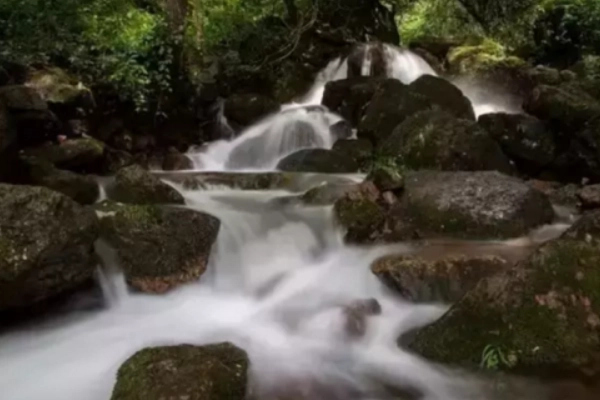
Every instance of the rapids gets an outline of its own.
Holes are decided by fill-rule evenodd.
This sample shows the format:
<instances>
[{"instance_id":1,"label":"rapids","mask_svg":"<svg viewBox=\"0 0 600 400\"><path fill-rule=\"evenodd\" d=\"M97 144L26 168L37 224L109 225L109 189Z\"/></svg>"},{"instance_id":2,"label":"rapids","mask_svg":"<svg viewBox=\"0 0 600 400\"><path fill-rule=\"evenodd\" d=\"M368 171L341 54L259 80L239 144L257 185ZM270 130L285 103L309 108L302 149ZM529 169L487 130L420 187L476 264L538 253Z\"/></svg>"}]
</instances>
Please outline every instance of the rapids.
<instances>
[{"instance_id":1,"label":"rapids","mask_svg":"<svg viewBox=\"0 0 600 400\"><path fill-rule=\"evenodd\" d=\"M188 207L213 214L221 220L221 229L211 257L209 268L199 281L161 296L154 296L129 292L113 251L102 242L96 247L104 262L98 269L98 285L102 290L99 307L97 299L80 299L54 315L14 328L0 330L0 398L10 400L109 400L120 364L136 351L150 345L203 344L228 340L245 349L251 360L249 398L267 400L286 397L301 400L359 400L397 398L397 389L408 389L421 395L423 400L449 400L490 399L485 380L431 365L396 346L399 335L437 319L446 309L444 305L407 303L387 291L370 271L369 264L384 254L416 251L409 245L354 247L345 245L334 222L331 207L306 208L279 204L273 199L292 194L286 190L257 192L215 188L208 190L185 190L176 183L171 182L184 196ZM273 170L282 157L300 148L313 147L329 148L334 144L328 127L340 119L319 106L325 83L346 77L348 72L347 60L336 59L320 74L310 92L300 103L285 106L283 111L260 122L235 139L210 144L203 152L190 154L198 170ZM382 306L382 315L369 317L366 335L360 338L349 338L344 329L343 307L354 301L375 298ZM389 74L407 83L432 70L418 55L387 46L385 55L392 61Z\"/></svg>"}]
</instances>

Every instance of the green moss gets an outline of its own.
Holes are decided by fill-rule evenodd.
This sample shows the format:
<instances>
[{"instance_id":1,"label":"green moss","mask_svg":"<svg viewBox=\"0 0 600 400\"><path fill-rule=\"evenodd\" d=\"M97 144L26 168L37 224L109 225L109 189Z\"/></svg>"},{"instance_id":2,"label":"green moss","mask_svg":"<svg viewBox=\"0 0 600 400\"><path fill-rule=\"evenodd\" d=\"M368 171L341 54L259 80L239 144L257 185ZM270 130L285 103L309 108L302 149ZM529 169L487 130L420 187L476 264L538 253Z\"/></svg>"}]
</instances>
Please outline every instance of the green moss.
<instances>
[{"instance_id":1,"label":"green moss","mask_svg":"<svg viewBox=\"0 0 600 400\"><path fill-rule=\"evenodd\" d=\"M347 229L347 240L353 242L358 242L367 241L375 235L385 220L386 214L382 207L372 200L366 199L351 199L346 197L337 201L334 208L339 223Z\"/></svg>"},{"instance_id":2,"label":"green moss","mask_svg":"<svg viewBox=\"0 0 600 400\"><path fill-rule=\"evenodd\" d=\"M522 59L509 55L501 44L490 39L485 39L481 44L475 45L458 47L452 50L448 56L448 61L453 71L459 73L469 73L482 72L498 68L509 69L524 67L526 64Z\"/></svg>"}]
</instances>

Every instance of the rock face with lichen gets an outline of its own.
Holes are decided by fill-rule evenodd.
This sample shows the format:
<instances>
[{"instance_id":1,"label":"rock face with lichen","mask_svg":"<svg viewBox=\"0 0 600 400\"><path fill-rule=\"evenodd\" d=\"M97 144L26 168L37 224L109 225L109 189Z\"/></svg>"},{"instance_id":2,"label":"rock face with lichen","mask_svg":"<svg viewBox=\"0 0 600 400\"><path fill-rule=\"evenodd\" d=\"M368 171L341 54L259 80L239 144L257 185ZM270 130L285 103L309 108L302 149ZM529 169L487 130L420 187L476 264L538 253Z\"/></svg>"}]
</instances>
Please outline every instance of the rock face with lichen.
<instances>
[{"instance_id":1,"label":"rock face with lichen","mask_svg":"<svg viewBox=\"0 0 600 400\"><path fill-rule=\"evenodd\" d=\"M540 192L534 190L519 180L497 172L445 172L421 171L406 174L403 195L398 204L391 212L397 234L402 234L406 237L452 237L466 239L489 239L510 238L525 235L533 228L552 222L555 215L548 198Z\"/></svg>"},{"instance_id":2,"label":"rock face with lichen","mask_svg":"<svg viewBox=\"0 0 600 400\"><path fill-rule=\"evenodd\" d=\"M95 213L80 206L69 198L59 193L43 188L0 184L0 309L28 306L76 288L92 278L97 262L94 252L93 243L97 237L98 223Z\"/></svg>"},{"instance_id":3,"label":"rock face with lichen","mask_svg":"<svg viewBox=\"0 0 600 400\"><path fill-rule=\"evenodd\" d=\"M188 345L168 347L147 348L138 352L128 359L119 369L111 400L158 400L175 399L198 400L245 400L247 381L247 373L249 362L247 354L242 350L229 343L223 343L199 347Z\"/></svg>"},{"instance_id":4,"label":"rock face with lichen","mask_svg":"<svg viewBox=\"0 0 600 400\"><path fill-rule=\"evenodd\" d=\"M501 352L504 356L498 368L512 372L550 377L600 377L600 300L598 286L600 279L598 268L600 261L600 215L596 212L585 216L560 238L544 245L517 267L482 281L438 321L420 332L411 346L414 351L428 358L439 362L475 368L481 361L485 349Z\"/></svg>"},{"instance_id":5,"label":"rock face with lichen","mask_svg":"<svg viewBox=\"0 0 600 400\"><path fill-rule=\"evenodd\" d=\"M102 221L102 234L117 251L128 283L141 291L153 293L163 293L179 285L197 280L206 270L212 246L216 240L220 226L220 220L207 214L187 209L173 208L162 208L150 205L123 205L114 208Z\"/></svg>"},{"instance_id":6,"label":"rock face with lichen","mask_svg":"<svg viewBox=\"0 0 600 400\"><path fill-rule=\"evenodd\" d=\"M436 260L429 260L413 256L402 255L398 256L387 256L376 261L371 268L374 274L387 286L408 300L423 302L437 301L450 302L458 301L469 290L476 286L479 281L502 271L509 267L509 263L500 257L492 256L460 256L444 258Z\"/></svg>"},{"instance_id":7,"label":"rock face with lichen","mask_svg":"<svg viewBox=\"0 0 600 400\"><path fill-rule=\"evenodd\" d=\"M115 184L113 190L113 198L118 201L126 203L139 204L184 204L183 196L170 186L164 183L159 179L138 165L134 165L120 170L115 177Z\"/></svg>"}]
</instances>

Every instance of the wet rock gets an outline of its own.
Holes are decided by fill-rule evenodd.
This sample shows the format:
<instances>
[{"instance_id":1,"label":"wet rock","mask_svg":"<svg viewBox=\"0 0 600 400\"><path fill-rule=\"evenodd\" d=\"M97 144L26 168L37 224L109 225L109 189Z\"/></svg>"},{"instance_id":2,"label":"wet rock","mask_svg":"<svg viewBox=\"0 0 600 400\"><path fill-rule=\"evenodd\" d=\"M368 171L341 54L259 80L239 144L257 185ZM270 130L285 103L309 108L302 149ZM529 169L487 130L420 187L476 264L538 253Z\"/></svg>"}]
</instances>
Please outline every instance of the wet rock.
<instances>
[{"instance_id":1,"label":"wet rock","mask_svg":"<svg viewBox=\"0 0 600 400\"><path fill-rule=\"evenodd\" d=\"M404 184L404 174L400 169L393 165L381 165L375 164L366 179L366 180L374 183L375 186L382 192L399 190L403 188Z\"/></svg>"},{"instance_id":2,"label":"wet rock","mask_svg":"<svg viewBox=\"0 0 600 400\"><path fill-rule=\"evenodd\" d=\"M562 237L543 246L516 268L484 280L471 291L438 321L421 331L411 345L412 349L425 357L439 362L473 368L485 362L484 357L495 354L499 361L495 368L516 373L546 377L574 378L597 378L600 373L600 312L597 287L600 252L597 224L590 224L596 227L592 235L570 230ZM586 236L587 240L581 240L580 236Z\"/></svg>"},{"instance_id":3,"label":"wet rock","mask_svg":"<svg viewBox=\"0 0 600 400\"><path fill-rule=\"evenodd\" d=\"M370 141L363 139L345 139L336 141L332 149L332 151L336 152L356 162L361 171L367 171L370 166L373 156L373 147Z\"/></svg>"},{"instance_id":4,"label":"wet rock","mask_svg":"<svg viewBox=\"0 0 600 400\"><path fill-rule=\"evenodd\" d=\"M399 81L394 79L390 79L382 82L373 97L365 111L364 115L358 126L358 137L369 140L376 146L382 143L391 135L395 128L409 117L421 111L432 109L433 106L428 98L411 90Z\"/></svg>"},{"instance_id":5,"label":"wet rock","mask_svg":"<svg viewBox=\"0 0 600 400\"><path fill-rule=\"evenodd\" d=\"M381 230L385 222L387 210L379 203L380 193L373 183L369 182L365 182L336 202L334 206L334 211L338 222L346 231L345 236L345 240L350 243L363 243L374 242L379 238Z\"/></svg>"},{"instance_id":6,"label":"wet rock","mask_svg":"<svg viewBox=\"0 0 600 400\"><path fill-rule=\"evenodd\" d=\"M346 120L342 120L330 126L330 134L332 138L336 141L343 140L351 138L353 134L352 127L349 122L345 121Z\"/></svg>"},{"instance_id":7,"label":"wet rock","mask_svg":"<svg viewBox=\"0 0 600 400\"><path fill-rule=\"evenodd\" d=\"M526 115L499 113L482 115L479 119L478 124L484 128L500 145L505 154L515 161L521 170L531 173L538 172L549 164L554 160L557 149L556 148L555 138L552 133L546 129L544 123L535 118Z\"/></svg>"},{"instance_id":8,"label":"wet rock","mask_svg":"<svg viewBox=\"0 0 600 400\"><path fill-rule=\"evenodd\" d=\"M238 131L255 123L262 119L268 115L278 112L280 108L279 104L272 99L264 96L251 94L237 94L229 97L224 104L224 114L230 125L234 127Z\"/></svg>"},{"instance_id":9,"label":"wet rock","mask_svg":"<svg viewBox=\"0 0 600 400\"><path fill-rule=\"evenodd\" d=\"M74 289L92 279L97 262L94 252L93 244L97 237L97 220L93 211L83 208L66 196L45 188L26 186L16 186L0 184L0 310L33 305L44 300Z\"/></svg>"},{"instance_id":10,"label":"wet rock","mask_svg":"<svg viewBox=\"0 0 600 400\"><path fill-rule=\"evenodd\" d=\"M26 149L23 153L27 156L36 158L50 163L61 169L70 170L76 172L95 172L99 170L102 162L105 148L103 143L91 138L87 137L78 139L71 139L64 141L59 144L55 144Z\"/></svg>"},{"instance_id":11,"label":"wet rock","mask_svg":"<svg viewBox=\"0 0 600 400\"><path fill-rule=\"evenodd\" d=\"M48 105L34 88L22 85L12 85L8 86L0 87L0 99L10 111L43 111L48 109Z\"/></svg>"},{"instance_id":12,"label":"wet rock","mask_svg":"<svg viewBox=\"0 0 600 400\"><path fill-rule=\"evenodd\" d=\"M322 104L327 107L330 111L340 115L346 120L350 122L352 126L357 127L363 116L367 107L377 90L381 82L380 80L369 77L356 77L348 79L332 81L327 83L325 87Z\"/></svg>"},{"instance_id":13,"label":"wet rock","mask_svg":"<svg viewBox=\"0 0 600 400\"><path fill-rule=\"evenodd\" d=\"M117 381L110 400L136 400L140 399L151 400L182 399L191 400L245 400L249 362L247 354L242 350L229 343L223 343L199 347L188 345L169 347L148 348L140 351L129 358L120 368L117 375Z\"/></svg>"},{"instance_id":14,"label":"wet rock","mask_svg":"<svg viewBox=\"0 0 600 400\"><path fill-rule=\"evenodd\" d=\"M305 205L318 206L330 205L333 204L348 193L354 190L356 185L353 183L327 183L311 189L310 189L300 197L300 201Z\"/></svg>"},{"instance_id":15,"label":"wet rock","mask_svg":"<svg viewBox=\"0 0 600 400\"><path fill-rule=\"evenodd\" d=\"M533 91L524 104L525 111L543 120L554 124L557 128L566 130L568 132L576 131L584 127L586 123L594 117L600 115L600 103L583 91L571 86L564 86L557 87L545 85L540 85Z\"/></svg>"},{"instance_id":16,"label":"wet rock","mask_svg":"<svg viewBox=\"0 0 600 400\"><path fill-rule=\"evenodd\" d=\"M600 208L600 183L595 185L591 185L583 187L577 194L577 196L581 202L582 208L587 209L593 209Z\"/></svg>"},{"instance_id":17,"label":"wet rock","mask_svg":"<svg viewBox=\"0 0 600 400\"><path fill-rule=\"evenodd\" d=\"M438 111L426 111L408 118L394 130L390 137L383 141L378 148L379 153L388 156L399 157L400 163L409 169L424 169L470 171L494 170L507 173L513 171L509 161L502 152L498 144L479 126L475 122L463 119L458 119L444 112Z\"/></svg>"},{"instance_id":18,"label":"wet rock","mask_svg":"<svg viewBox=\"0 0 600 400\"><path fill-rule=\"evenodd\" d=\"M430 75L424 75L409 85L409 89L416 93L424 96L429 99L432 103L441 109L458 118L472 120L476 119L471 102L455 85L444 79Z\"/></svg>"},{"instance_id":19,"label":"wet rock","mask_svg":"<svg viewBox=\"0 0 600 400\"><path fill-rule=\"evenodd\" d=\"M157 206L123 205L116 208L109 216L102 219L102 228L103 236L117 251L127 282L136 289L150 293L164 293L180 285L195 281L205 272L212 246L216 239L220 225L219 220L207 214L183 208L161 208Z\"/></svg>"},{"instance_id":20,"label":"wet rock","mask_svg":"<svg viewBox=\"0 0 600 400\"><path fill-rule=\"evenodd\" d=\"M163 170L167 171L186 170L190 170L194 168L194 165L191 159L184 154L180 153L177 149L173 148L169 148L166 153L163 161L162 166Z\"/></svg>"},{"instance_id":21,"label":"wet rock","mask_svg":"<svg viewBox=\"0 0 600 400\"><path fill-rule=\"evenodd\" d=\"M399 204L393 209L393 218L398 225L394 228L398 234L402 232L408 237L416 236L421 237L438 237L442 236L476 240L519 237L528 234L531 229L552 222L555 214L547 197L519 180L496 172L441 172L423 171L406 174L403 195Z\"/></svg>"},{"instance_id":22,"label":"wet rock","mask_svg":"<svg viewBox=\"0 0 600 400\"><path fill-rule=\"evenodd\" d=\"M580 189L578 185L570 184L565 185L559 182L536 180L532 180L527 182L529 186L545 194L550 200L552 204L570 207L578 207L579 201L577 195Z\"/></svg>"},{"instance_id":23,"label":"wet rock","mask_svg":"<svg viewBox=\"0 0 600 400\"><path fill-rule=\"evenodd\" d=\"M278 170L292 172L309 172L332 173L354 173L359 171L359 167L355 161L334 151L322 149L304 149L296 152L282 159L277 166Z\"/></svg>"},{"instance_id":24,"label":"wet rock","mask_svg":"<svg viewBox=\"0 0 600 400\"><path fill-rule=\"evenodd\" d=\"M113 148L106 148L104 156L102 163L101 172L109 175L116 174L120 170L126 167L133 165L135 161L134 157L129 153L125 151L112 149Z\"/></svg>"},{"instance_id":25,"label":"wet rock","mask_svg":"<svg viewBox=\"0 0 600 400\"><path fill-rule=\"evenodd\" d=\"M181 194L177 192L174 188L164 183L159 179L138 165L132 165L121 170L116 174L112 197L117 201L126 203L137 204L184 204L184 200Z\"/></svg>"},{"instance_id":26,"label":"wet rock","mask_svg":"<svg viewBox=\"0 0 600 400\"><path fill-rule=\"evenodd\" d=\"M365 335L367 328L367 317L380 315L382 311L380 303L374 298L369 299L359 300L352 303L344 308L343 311L345 319L345 332L351 337L361 337Z\"/></svg>"},{"instance_id":27,"label":"wet rock","mask_svg":"<svg viewBox=\"0 0 600 400\"><path fill-rule=\"evenodd\" d=\"M399 256L390 256L377 260L371 267L374 274L388 287L398 293L407 300L418 302L447 302L452 303L461 299L463 295L476 286L479 281L507 269L511 265L501 257L481 255L447 257L440 259L430 260L412 256L401 255Z\"/></svg>"},{"instance_id":28,"label":"wet rock","mask_svg":"<svg viewBox=\"0 0 600 400\"><path fill-rule=\"evenodd\" d=\"M25 161L28 170L27 175L28 183L37 186L42 186L63 194L71 198L80 204L87 205L95 203L99 197L100 193L98 184L94 178L88 175L81 175L68 171L58 169L49 163L33 159L26 159Z\"/></svg>"}]
</instances>

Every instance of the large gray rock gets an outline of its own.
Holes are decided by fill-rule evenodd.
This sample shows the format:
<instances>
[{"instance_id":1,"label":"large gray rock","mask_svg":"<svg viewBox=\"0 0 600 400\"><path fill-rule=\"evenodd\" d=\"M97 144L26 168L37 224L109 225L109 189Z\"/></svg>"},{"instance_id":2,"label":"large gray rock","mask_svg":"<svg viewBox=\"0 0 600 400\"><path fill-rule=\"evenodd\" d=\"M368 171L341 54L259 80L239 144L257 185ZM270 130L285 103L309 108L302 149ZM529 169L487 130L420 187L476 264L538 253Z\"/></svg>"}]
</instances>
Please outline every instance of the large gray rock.
<instances>
[{"instance_id":1,"label":"large gray rock","mask_svg":"<svg viewBox=\"0 0 600 400\"><path fill-rule=\"evenodd\" d=\"M458 118L471 120L475 120L475 114L470 100L454 85L445 79L430 75L423 75L409 85L409 89L414 92L424 96L430 100L436 107Z\"/></svg>"},{"instance_id":2,"label":"large gray rock","mask_svg":"<svg viewBox=\"0 0 600 400\"><path fill-rule=\"evenodd\" d=\"M99 169L103 160L105 147L103 143L89 137L74 139L67 140L61 143L26 149L23 154L54 164L58 168L70 170L76 172L94 172Z\"/></svg>"},{"instance_id":3,"label":"large gray rock","mask_svg":"<svg viewBox=\"0 0 600 400\"><path fill-rule=\"evenodd\" d=\"M45 188L26 186L16 186L0 184L0 309L28 306L76 288L92 278L97 264L93 246L98 230L98 221L93 211L83 208L66 196Z\"/></svg>"},{"instance_id":4,"label":"large gray rock","mask_svg":"<svg viewBox=\"0 0 600 400\"><path fill-rule=\"evenodd\" d=\"M128 283L141 291L153 293L164 293L182 284L195 281L205 272L212 246L216 240L220 226L219 220L207 214L183 208L163 208L156 206L122 205L120 206L111 206L112 210L102 219L102 234L116 250Z\"/></svg>"},{"instance_id":5,"label":"large gray rock","mask_svg":"<svg viewBox=\"0 0 600 400\"><path fill-rule=\"evenodd\" d=\"M518 237L528 234L531 229L552 222L555 213L547 197L519 180L496 172L442 172L424 171L420 172L407 173L405 177L404 194L392 213L397 233L404 232L405 237L437 237L441 236L479 240Z\"/></svg>"},{"instance_id":6,"label":"large gray rock","mask_svg":"<svg viewBox=\"0 0 600 400\"><path fill-rule=\"evenodd\" d=\"M422 112L408 118L394 130L392 134L378 146L379 154L398 158L400 163L409 169L424 169L454 171L473 171L494 170L510 174L512 168L508 159L503 153L499 145L480 127L473 121L457 118L445 112L435 110Z\"/></svg>"},{"instance_id":7,"label":"large gray rock","mask_svg":"<svg viewBox=\"0 0 600 400\"><path fill-rule=\"evenodd\" d=\"M188 345L168 347L147 348L138 352L129 358L120 368L117 375L117 381L110 400L176 400L242 400L246 399L247 373L249 362L247 354L242 350L229 343L223 343L199 347Z\"/></svg>"},{"instance_id":8,"label":"large gray rock","mask_svg":"<svg viewBox=\"0 0 600 400\"><path fill-rule=\"evenodd\" d=\"M289 172L309 172L332 173L354 173L359 171L359 167L355 160L331 150L321 149L304 149L296 152L286 157L277 164L277 169Z\"/></svg>"},{"instance_id":9,"label":"large gray rock","mask_svg":"<svg viewBox=\"0 0 600 400\"><path fill-rule=\"evenodd\" d=\"M159 179L138 165L133 165L120 170L115 177L115 182L111 196L117 201L125 203L138 204L184 204L183 196L172 187L164 183Z\"/></svg>"},{"instance_id":10,"label":"large gray rock","mask_svg":"<svg viewBox=\"0 0 600 400\"><path fill-rule=\"evenodd\" d=\"M359 124L372 98L376 92L382 80L368 77L356 77L343 80L332 81L326 84L322 102L330 111L340 115L346 120L350 122L352 126L357 127Z\"/></svg>"},{"instance_id":11,"label":"large gray rock","mask_svg":"<svg viewBox=\"0 0 600 400\"><path fill-rule=\"evenodd\" d=\"M563 237L544 245L517 267L482 281L438 321L422 330L411 345L412 349L424 356L435 361L469 368L478 368L488 355L495 355L498 360L494 368L520 374L567 378L571 377L586 378L596 382L600 374L600 304L598 300L598 265L600 261L599 228L597 213L588 220L585 215L582 222L565 233Z\"/></svg>"}]
</instances>

